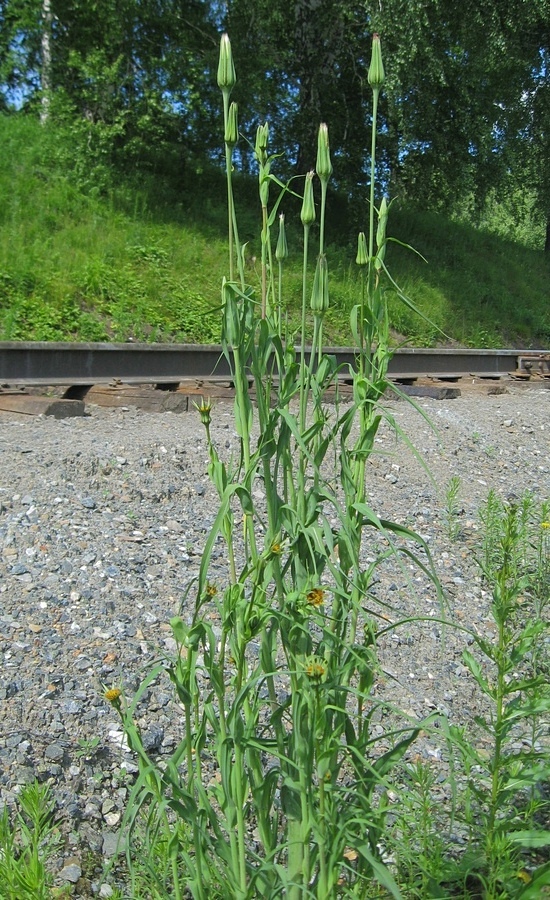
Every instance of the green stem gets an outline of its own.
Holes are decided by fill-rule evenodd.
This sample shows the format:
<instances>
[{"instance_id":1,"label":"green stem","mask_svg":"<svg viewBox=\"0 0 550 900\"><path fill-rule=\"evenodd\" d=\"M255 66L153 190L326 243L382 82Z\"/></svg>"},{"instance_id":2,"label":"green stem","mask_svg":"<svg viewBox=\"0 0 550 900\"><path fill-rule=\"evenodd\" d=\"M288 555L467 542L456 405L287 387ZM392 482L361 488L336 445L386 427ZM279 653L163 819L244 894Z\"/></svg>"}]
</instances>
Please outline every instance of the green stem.
<instances>
[{"instance_id":1,"label":"green stem","mask_svg":"<svg viewBox=\"0 0 550 900\"><path fill-rule=\"evenodd\" d=\"M328 183L325 179L321 179L321 199L320 222L319 257L324 253L325 233L326 203L327 193L327 187ZM321 318L319 323L318 346L318 363L321 363L323 352L323 319Z\"/></svg>"},{"instance_id":2,"label":"green stem","mask_svg":"<svg viewBox=\"0 0 550 900\"><path fill-rule=\"evenodd\" d=\"M262 206L262 222L261 245L261 251L262 255L261 260L261 318L265 319L267 312L267 251L268 229L268 212L266 206Z\"/></svg>"},{"instance_id":3,"label":"green stem","mask_svg":"<svg viewBox=\"0 0 550 900\"><path fill-rule=\"evenodd\" d=\"M496 816L499 805L499 800L501 781L504 706L505 688L506 690L504 656L506 649L506 626L505 615L500 615L499 620L498 646L496 655L497 675L496 700L496 711L494 735L494 748L492 753L490 804L487 822L486 852L489 869L489 883L492 888L496 887L495 855L495 836ZM502 589L507 590L503 584ZM490 891L489 896L494 896Z\"/></svg>"},{"instance_id":4,"label":"green stem","mask_svg":"<svg viewBox=\"0 0 550 900\"><path fill-rule=\"evenodd\" d=\"M283 262L279 259L278 266L278 299L276 319L276 330L280 338L282 335L282 286L283 266Z\"/></svg>"},{"instance_id":5,"label":"green stem","mask_svg":"<svg viewBox=\"0 0 550 900\"><path fill-rule=\"evenodd\" d=\"M227 189L228 225L228 240L229 262L229 281L234 282L234 251L233 234L234 206L232 186L232 147L225 142L226 177ZM224 130L226 128L229 114L229 92L223 89Z\"/></svg>"},{"instance_id":6,"label":"green stem","mask_svg":"<svg viewBox=\"0 0 550 900\"><path fill-rule=\"evenodd\" d=\"M304 240L303 263L302 290L301 342L300 351L300 433L305 432L307 411L307 398L305 371L306 365L305 357L306 335L307 286L307 272L310 225L304 225Z\"/></svg>"},{"instance_id":7,"label":"green stem","mask_svg":"<svg viewBox=\"0 0 550 900\"><path fill-rule=\"evenodd\" d=\"M374 227L375 195L375 178L376 156L377 122L377 112L380 89L375 87L373 90L373 107L372 122L371 145L370 187L369 229L369 274L373 264L374 254L374 243L375 231Z\"/></svg>"}]
</instances>

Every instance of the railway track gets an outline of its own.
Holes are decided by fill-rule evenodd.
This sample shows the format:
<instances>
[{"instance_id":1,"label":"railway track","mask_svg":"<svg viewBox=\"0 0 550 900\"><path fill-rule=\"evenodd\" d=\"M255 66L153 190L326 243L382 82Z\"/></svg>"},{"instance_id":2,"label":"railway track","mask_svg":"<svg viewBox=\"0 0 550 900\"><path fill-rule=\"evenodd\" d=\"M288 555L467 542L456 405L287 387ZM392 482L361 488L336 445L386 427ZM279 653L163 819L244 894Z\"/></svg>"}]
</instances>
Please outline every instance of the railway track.
<instances>
[{"instance_id":1,"label":"railway track","mask_svg":"<svg viewBox=\"0 0 550 900\"><path fill-rule=\"evenodd\" d=\"M131 386L148 386L165 395L163 408L177 408L176 400L167 398L168 393L190 394L231 388L231 373L219 345L68 343L40 342L0 342L0 409L20 409L26 404L20 399L28 388L61 386L66 388L56 409L62 415L60 403L81 400L96 389L96 402L102 402L100 387L107 384L112 401L118 389L121 406L124 401L133 402L128 392ZM523 380L540 379L550 382L550 350L534 350L430 349L405 347L395 351L389 366L389 377L395 382L409 386L418 383L458 383L461 379L498 380L512 378ZM347 364L354 364L355 350L349 347L325 348L335 356L342 369L342 382L346 380ZM26 401L30 412L45 412L44 404L36 396Z\"/></svg>"},{"instance_id":2,"label":"railway track","mask_svg":"<svg viewBox=\"0 0 550 900\"><path fill-rule=\"evenodd\" d=\"M127 383L171 384L191 379L229 378L231 373L218 345L160 344L133 344L22 342L0 342L0 383L27 385L87 385L111 382L114 378ZM390 377L398 381L426 377L456 379L467 376L484 378L550 376L550 350L540 350L422 349L406 347L396 350L389 366ZM352 363L355 355L352 347L327 348L327 352L334 354L340 364Z\"/></svg>"}]
</instances>

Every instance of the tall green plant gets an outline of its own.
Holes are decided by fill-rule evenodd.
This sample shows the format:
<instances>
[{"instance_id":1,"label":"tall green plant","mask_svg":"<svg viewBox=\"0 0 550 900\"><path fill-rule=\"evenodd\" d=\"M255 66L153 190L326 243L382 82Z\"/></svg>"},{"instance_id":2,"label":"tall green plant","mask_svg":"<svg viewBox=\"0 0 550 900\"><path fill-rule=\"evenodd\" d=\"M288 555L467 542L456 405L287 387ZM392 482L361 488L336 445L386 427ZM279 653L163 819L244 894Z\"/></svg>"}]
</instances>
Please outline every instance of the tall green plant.
<instances>
[{"instance_id":1,"label":"tall green plant","mask_svg":"<svg viewBox=\"0 0 550 900\"><path fill-rule=\"evenodd\" d=\"M276 293L270 230L288 188L271 173L267 125L258 128L256 147L262 215L262 273L261 298L245 283L233 196L232 151L236 140L234 108L229 99L235 78L229 39L222 37L218 81L223 94L228 191L229 273L222 286L222 346L235 386L234 421L241 442L237 459L222 459L211 433L213 410L206 400L198 408L207 436L210 476L218 494L218 509L202 555L198 579L188 589L183 603L194 610L189 621L178 615L171 623L178 650L168 670L183 711L183 738L162 772L147 755L132 717L143 690L162 669L155 670L129 706L116 690L112 696L141 767L126 821L132 826L140 808L150 807L150 837L166 844L172 861L171 890L176 898L188 892L195 898L304 898L366 897L374 880L397 898L401 894L379 851L386 809L377 794L419 730L403 729L385 735L392 748L376 750L371 724L377 705L371 693L376 667L376 629L367 605L372 574L386 556L402 549L415 561L409 541L418 543L429 560L429 550L417 535L394 523L380 520L366 500L365 470L384 411L379 403L388 386L388 323L382 283L387 204L374 208L374 155L376 151L376 114L373 123L370 225L364 291L351 320L357 343L355 364L348 370L353 386L352 402L343 409L339 404L336 360L323 351L322 326L330 301L325 231L327 186L332 172L327 126L320 125L316 171L321 191L318 258L311 278L308 258L310 230L315 218L312 172L306 176L301 218L304 231L302 331L296 348L293 335L283 334L279 304L272 302L282 295L283 266ZM366 567L363 562L364 544L371 530L385 535L389 549ZM372 81L376 103L384 78L378 38L374 40ZM214 580L211 554L220 540L226 549L227 571ZM274 254L281 264L286 256L286 236ZM270 211L268 194L274 185L280 192ZM221 622L218 634L211 624L212 614ZM305 331L311 318L314 326L308 342ZM336 398L333 410L326 407L329 395ZM186 827L170 824L174 814Z\"/></svg>"},{"instance_id":2,"label":"tall green plant","mask_svg":"<svg viewBox=\"0 0 550 900\"><path fill-rule=\"evenodd\" d=\"M496 629L495 640L475 633L471 634L479 654L464 650L463 660L473 676L488 706L488 712L475 718L489 745L489 753L482 752L458 728L451 728L451 733L460 752L474 800L473 816L469 816L471 846L478 849L477 874L487 900L502 900L509 897L533 898L541 896L541 889L550 884L550 864L543 865L519 882L520 848L538 848L550 845L550 832L540 828L535 817L540 784L547 781L550 769L547 749L543 742L550 705L547 671L543 648L548 624L543 617L538 592L540 581L538 566L548 524L544 517L549 506L542 504L542 518L536 515L533 497L526 493L518 504L503 503L491 492L481 515L486 527L481 567L492 597L491 612Z\"/></svg>"}]
</instances>

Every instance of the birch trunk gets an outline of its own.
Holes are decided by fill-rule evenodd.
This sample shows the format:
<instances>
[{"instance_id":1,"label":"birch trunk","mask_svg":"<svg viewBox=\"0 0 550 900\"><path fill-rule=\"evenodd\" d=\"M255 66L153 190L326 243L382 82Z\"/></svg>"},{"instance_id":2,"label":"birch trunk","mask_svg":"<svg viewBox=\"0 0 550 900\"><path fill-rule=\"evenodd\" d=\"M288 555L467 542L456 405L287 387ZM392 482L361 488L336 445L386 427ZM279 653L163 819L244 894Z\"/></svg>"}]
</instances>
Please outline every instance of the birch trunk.
<instances>
[{"instance_id":1,"label":"birch trunk","mask_svg":"<svg viewBox=\"0 0 550 900\"><path fill-rule=\"evenodd\" d=\"M51 98L52 82L52 21L51 0L43 0L42 5L42 34L41 43L42 71L41 75L42 91L40 120L43 125L49 119Z\"/></svg>"}]
</instances>

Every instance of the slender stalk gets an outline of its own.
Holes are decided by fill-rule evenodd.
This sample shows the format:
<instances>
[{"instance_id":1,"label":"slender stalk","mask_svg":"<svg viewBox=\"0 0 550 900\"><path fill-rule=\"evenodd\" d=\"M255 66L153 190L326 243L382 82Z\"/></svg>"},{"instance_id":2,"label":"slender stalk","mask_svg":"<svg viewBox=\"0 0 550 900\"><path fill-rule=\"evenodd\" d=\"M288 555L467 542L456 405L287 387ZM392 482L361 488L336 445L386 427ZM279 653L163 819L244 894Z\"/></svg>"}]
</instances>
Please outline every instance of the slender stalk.
<instances>
[{"instance_id":1,"label":"slender stalk","mask_svg":"<svg viewBox=\"0 0 550 900\"><path fill-rule=\"evenodd\" d=\"M320 222L319 254L320 256L324 253L325 237L326 200L327 196L327 182L325 179L321 179L321 199ZM317 354L319 363L320 365L323 353L323 321L321 317L319 324L318 347Z\"/></svg>"},{"instance_id":2,"label":"slender stalk","mask_svg":"<svg viewBox=\"0 0 550 900\"><path fill-rule=\"evenodd\" d=\"M262 223L261 246L261 317L265 319L267 312L267 253L268 231L268 213L267 206L262 205Z\"/></svg>"},{"instance_id":3,"label":"slender stalk","mask_svg":"<svg viewBox=\"0 0 550 900\"><path fill-rule=\"evenodd\" d=\"M228 233L229 274L229 281L234 282L234 259L235 255L234 250L234 202L232 186L232 147L225 141L226 180L227 188ZM229 92L224 89L223 95L224 129L227 127L229 112Z\"/></svg>"},{"instance_id":4,"label":"slender stalk","mask_svg":"<svg viewBox=\"0 0 550 900\"><path fill-rule=\"evenodd\" d=\"M307 407L307 402L308 398L305 375L306 365L306 354L305 350L306 344L307 277L310 224L304 224L303 228L304 240L303 260L302 285L301 337L300 354L300 431L303 433L306 427Z\"/></svg>"},{"instance_id":5,"label":"slender stalk","mask_svg":"<svg viewBox=\"0 0 550 900\"><path fill-rule=\"evenodd\" d=\"M372 121L371 144L370 186L369 219L369 273L372 267L374 258L374 242L375 232L374 223L375 201L375 181L376 159L377 123L377 116L378 102L380 90L376 86L373 89L373 106Z\"/></svg>"}]
</instances>

